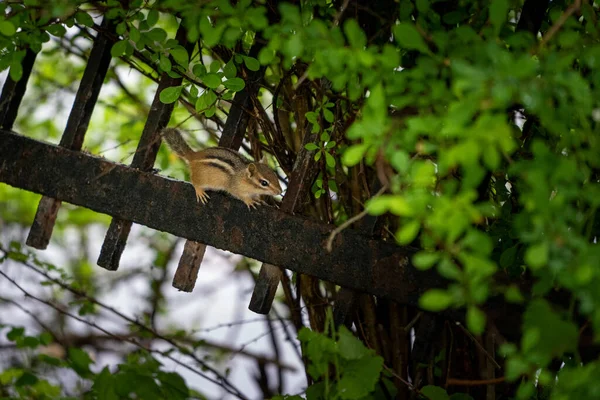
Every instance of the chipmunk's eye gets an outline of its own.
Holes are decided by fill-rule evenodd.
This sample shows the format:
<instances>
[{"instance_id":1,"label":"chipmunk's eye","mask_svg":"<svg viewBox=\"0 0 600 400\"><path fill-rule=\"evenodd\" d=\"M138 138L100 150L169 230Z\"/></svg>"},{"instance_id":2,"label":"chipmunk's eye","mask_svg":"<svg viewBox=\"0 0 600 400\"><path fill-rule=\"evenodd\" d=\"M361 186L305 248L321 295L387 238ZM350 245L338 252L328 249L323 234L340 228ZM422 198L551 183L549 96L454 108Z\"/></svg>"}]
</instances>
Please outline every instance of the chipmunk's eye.
<instances>
[{"instance_id":1,"label":"chipmunk's eye","mask_svg":"<svg viewBox=\"0 0 600 400\"><path fill-rule=\"evenodd\" d=\"M260 179L260 183L263 187L267 187L269 184L269 182L263 179L261 181Z\"/></svg>"}]
</instances>

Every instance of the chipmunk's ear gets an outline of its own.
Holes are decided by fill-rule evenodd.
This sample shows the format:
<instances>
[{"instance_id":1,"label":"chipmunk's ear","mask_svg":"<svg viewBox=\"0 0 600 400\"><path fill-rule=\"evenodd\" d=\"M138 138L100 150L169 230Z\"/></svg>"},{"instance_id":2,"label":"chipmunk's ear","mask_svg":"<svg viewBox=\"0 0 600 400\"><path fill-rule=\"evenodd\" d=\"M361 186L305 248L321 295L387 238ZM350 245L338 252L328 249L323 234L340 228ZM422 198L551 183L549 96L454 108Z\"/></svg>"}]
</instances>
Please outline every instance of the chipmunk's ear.
<instances>
[{"instance_id":1,"label":"chipmunk's ear","mask_svg":"<svg viewBox=\"0 0 600 400\"><path fill-rule=\"evenodd\" d=\"M252 177L256 171L256 165L254 163L250 163L247 168L247 171L248 177Z\"/></svg>"}]
</instances>

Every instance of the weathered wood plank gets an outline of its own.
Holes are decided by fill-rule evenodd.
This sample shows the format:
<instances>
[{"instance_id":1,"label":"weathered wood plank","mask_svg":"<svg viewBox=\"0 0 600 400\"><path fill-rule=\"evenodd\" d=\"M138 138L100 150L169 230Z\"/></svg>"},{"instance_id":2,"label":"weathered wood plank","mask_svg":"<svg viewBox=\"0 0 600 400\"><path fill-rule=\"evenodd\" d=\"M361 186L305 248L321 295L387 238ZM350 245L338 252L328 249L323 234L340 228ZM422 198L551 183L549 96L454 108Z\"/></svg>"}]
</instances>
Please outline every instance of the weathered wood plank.
<instances>
[{"instance_id":1,"label":"weathered wood plank","mask_svg":"<svg viewBox=\"0 0 600 400\"><path fill-rule=\"evenodd\" d=\"M40 142L5 131L0 131L0 181L19 188L34 192L173 234L329 281L341 286L389 298L401 303L416 304L419 295L426 289L444 284L434 273L425 273L415 270L410 264L410 251L389 243L368 238L349 229L336 236L333 252L328 253L324 245L333 227L266 207L249 211L244 204L223 194L211 193L209 204L198 206L191 184L144 172L79 152Z\"/></svg>"}]
</instances>

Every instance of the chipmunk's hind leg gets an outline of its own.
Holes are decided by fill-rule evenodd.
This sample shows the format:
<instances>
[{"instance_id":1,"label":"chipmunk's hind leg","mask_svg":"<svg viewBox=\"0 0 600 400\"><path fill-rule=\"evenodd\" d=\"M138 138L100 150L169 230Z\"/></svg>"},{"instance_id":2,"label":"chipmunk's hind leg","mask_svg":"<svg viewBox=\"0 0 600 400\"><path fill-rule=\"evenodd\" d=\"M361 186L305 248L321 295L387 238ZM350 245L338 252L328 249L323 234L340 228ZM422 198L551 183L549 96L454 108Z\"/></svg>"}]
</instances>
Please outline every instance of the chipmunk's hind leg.
<instances>
[{"instance_id":1,"label":"chipmunk's hind leg","mask_svg":"<svg viewBox=\"0 0 600 400\"><path fill-rule=\"evenodd\" d=\"M193 167L191 170L191 182L194 187L196 194L196 198L199 203L205 204L209 201L210 196L206 193L205 188L209 188L206 181L206 177L199 173L195 173Z\"/></svg>"}]
</instances>

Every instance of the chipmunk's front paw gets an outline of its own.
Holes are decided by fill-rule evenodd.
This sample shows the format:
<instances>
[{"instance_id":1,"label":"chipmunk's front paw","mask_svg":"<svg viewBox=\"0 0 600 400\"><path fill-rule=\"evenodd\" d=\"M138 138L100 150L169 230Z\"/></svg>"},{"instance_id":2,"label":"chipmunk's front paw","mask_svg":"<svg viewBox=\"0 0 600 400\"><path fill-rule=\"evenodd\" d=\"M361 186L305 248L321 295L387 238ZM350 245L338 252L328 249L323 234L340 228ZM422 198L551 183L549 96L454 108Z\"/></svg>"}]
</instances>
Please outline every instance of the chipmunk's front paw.
<instances>
[{"instance_id":1,"label":"chipmunk's front paw","mask_svg":"<svg viewBox=\"0 0 600 400\"><path fill-rule=\"evenodd\" d=\"M244 199L243 201L247 206L249 210L254 209L256 209L256 206L259 205L263 204L263 203L260 199L256 199L250 198L248 199Z\"/></svg>"},{"instance_id":2,"label":"chipmunk's front paw","mask_svg":"<svg viewBox=\"0 0 600 400\"><path fill-rule=\"evenodd\" d=\"M196 197L198 202L203 204L203 205L207 204L208 201L210 197L209 196L205 191L201 190L196 190Z\"/></svg>"}]
</instances>

